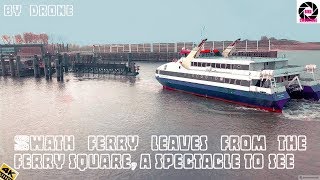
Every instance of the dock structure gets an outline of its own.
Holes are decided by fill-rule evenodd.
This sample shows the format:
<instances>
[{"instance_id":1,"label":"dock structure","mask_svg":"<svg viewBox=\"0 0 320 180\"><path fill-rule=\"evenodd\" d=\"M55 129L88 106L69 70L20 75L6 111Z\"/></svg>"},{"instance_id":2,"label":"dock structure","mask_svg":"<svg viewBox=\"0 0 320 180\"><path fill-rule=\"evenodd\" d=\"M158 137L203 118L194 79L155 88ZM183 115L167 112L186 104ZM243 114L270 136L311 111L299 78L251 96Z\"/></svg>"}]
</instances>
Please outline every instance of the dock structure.
<instances>
[{"instance_id":1,"label":"dock structure","mask_svg":"<svg viewBox=\"0 0 320 180\"><path fill-rule=\"evenodd\" d=\"M139 68L139 67L135 65L131 58L131 54L129 53L130 54L126 54L125 59L121 60L118 59L114 61L109 59L105 59L100 57L97 57L96 54L91 54L83 55L77 54L74 58L73 67L73 71L77 73L83 73L104 74L109 74L120 75L135 76L139 74L138 72Z\"/></svg>"},{"instance_id":2,"label":"dock structure","mask_svg":"<svg viewBox=\"0 0 320 180\"><path fill-rule=\"evenodd\" d=\"M44 76L48 80L52 79L52 75L56 72L56 77L58 81L63 81L64 77L64 73L72 72L81 73L110 74L121 75L137 75L140 68L134 64L138 61L159 62L175 61L185 55L181 53L181 50L190 50L194 47L195 43L191 42L178 42L176 43L153 43L131 44L114 44L94 45L85 49L81 48L77 51L62 50L65 48L51 49L52 45L36 44L10 44L0 45L1 64L0 65L0 75L5 76L9 75L13 77L33 76L37 78ZM236 51L231 55L236 56L263 57L277 57L277 51L271 51L274 46L270 41L245 41L237 42ZM204 45L203 49L210 49L210 53L214 54L214 50L222 52L232 41L207 41Z\"/></svg>"}]
</instances>

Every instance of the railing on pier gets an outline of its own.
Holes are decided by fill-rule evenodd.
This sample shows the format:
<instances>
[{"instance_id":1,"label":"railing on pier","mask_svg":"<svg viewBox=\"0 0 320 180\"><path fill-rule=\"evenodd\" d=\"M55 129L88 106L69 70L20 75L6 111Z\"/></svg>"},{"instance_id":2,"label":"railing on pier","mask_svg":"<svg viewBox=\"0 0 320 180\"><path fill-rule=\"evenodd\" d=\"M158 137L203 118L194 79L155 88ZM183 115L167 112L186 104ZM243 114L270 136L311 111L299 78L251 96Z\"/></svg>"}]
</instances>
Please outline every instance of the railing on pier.
<instances>
[{"instance_id":1,"label":"railing on pier","mask_svg":"<svg viewBox=\"0 0 320 180\"><path fill-rule=\"evenodd\" d=\"M192 42L179 42L175 43L152 43L130 44L97 44L93 45L91 49L84 49L78 50L83 52L106 53L149 53L160 53L171 52L178 53L182 49L187 49L191 50L196 43ZM251 41L247 40L245 41L241 41L237 44L236 49L240 51L269 51L278 47L269 40ZM204 49L216 49L222 52L227 46L234 41L207 41L204 45Z\"/></svg>"}]
</instances>

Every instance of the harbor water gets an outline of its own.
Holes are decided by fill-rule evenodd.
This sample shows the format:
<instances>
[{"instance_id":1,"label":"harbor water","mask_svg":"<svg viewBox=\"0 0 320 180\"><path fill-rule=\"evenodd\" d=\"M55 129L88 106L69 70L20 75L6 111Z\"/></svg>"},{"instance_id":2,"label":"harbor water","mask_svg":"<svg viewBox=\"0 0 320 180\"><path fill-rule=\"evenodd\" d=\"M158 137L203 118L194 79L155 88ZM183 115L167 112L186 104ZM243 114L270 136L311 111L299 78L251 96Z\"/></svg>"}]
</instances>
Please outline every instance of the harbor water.
<instances>
[{"instance_id":1,"label":"harbor water","mask_svg":"<svg viewBox=\"0 0 320 180\"><path fill-rule=\"evenodd\" d=\"M163 90L161 86L154 77L155 69L163 63L156 63L136 62L140 67L140 74L136 77L125 77L121 76L84 74L80 76L70 73L65 75L64 82L49 81L45 79L0 77L0 161L9 164L13 164L14 146L14 135L57 135L62 134L75 136L76 152L87 152L87 135L139 135L140 139L137 151L131 153L132 159L136 160L141 153L152 153L150 149L150 135L208 135L208 153L214 153L221 152L220 145L220 135L265 135L267 139L267 149L265 153L278 153L277 135L307 135L307 151L293 152L295 156L295 167L291 170L274 170L266 168L259 170L246 170L242 168L238 170L155 170L87 170L83 172L76 170L19 170L19 179L70 179L188 179L298 179L299 175L320 175L320 102L312 102L301 100L291 100L286 106L282 114L265 112L215 100L190 95L174 91ZM320 51L294 51L292 52L279 52L290 59L289 63L298 65L315 64L320 68Z\"/></svg>"}]
</instances>

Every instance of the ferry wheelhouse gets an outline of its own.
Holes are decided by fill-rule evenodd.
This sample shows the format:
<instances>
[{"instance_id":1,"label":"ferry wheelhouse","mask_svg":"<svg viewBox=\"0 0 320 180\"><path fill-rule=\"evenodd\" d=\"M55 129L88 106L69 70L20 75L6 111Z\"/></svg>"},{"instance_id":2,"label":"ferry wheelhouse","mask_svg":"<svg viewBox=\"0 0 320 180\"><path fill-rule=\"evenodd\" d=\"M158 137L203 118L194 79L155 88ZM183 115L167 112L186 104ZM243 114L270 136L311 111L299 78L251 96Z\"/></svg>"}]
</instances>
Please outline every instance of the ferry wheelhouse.
<instances>
[{"instance_id":1,"label":"ferry wheelhouse","mask_svg":"<svg viewBox=\"0 0 320 180\"><path fill-rule=\"evenodd\" d=\"M222 52L222 56L206 57L208 56L199 57L202 47L206 40L205 38L200 44L190 51L188 55L175 62L167 63L157 68L155 76L158 81L162 84L165 89L177 90L197 95L239 104L244 106L262 109L274 112L281 112L285 105L290 99L297 98L304 98L310 100L314 100L318 101L320 97L320 83L315 77L314 72L317 66L313 65L308 65L305 67L297 66L288 64L288 59L284 57L279 58L257 57L238 57L230 56L234 50L235 45L240 39L237 40L231 44Z\"/></svg>"}]
</instances>

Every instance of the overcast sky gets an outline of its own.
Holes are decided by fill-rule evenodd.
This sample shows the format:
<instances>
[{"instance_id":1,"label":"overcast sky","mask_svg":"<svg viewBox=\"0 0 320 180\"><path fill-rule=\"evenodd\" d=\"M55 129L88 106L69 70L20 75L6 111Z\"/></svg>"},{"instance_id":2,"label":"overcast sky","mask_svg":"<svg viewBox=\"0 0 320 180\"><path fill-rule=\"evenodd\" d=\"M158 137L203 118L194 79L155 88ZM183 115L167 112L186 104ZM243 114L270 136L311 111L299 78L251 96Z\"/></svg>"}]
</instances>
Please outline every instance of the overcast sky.
<instances>
[{"instance_id":1,"label":"overcast sky","mask_svg":"<svg viewBox=\"0 0 320 180\"><path fill-rule=\"evenodd\" d=\"M84 44L97 43L129 43L166 42L189 41L198 42L202 36L208 37L209 40L233 40L237 38L248 39L259 39L262 35L305 41L320 41L320 24L308 25L300 24L296 24L297 4L295 0L191 0L87 0L0 0L0 34L7 34L12 35L17 33L30 32L40 33L45 32L55 41L72 42ZM70 4L74 6L74 17L29 17L29 5L33 4ZM3 4L23 4L23 9L21 17L3 17Z\"/></svg>"}]
</instances>

